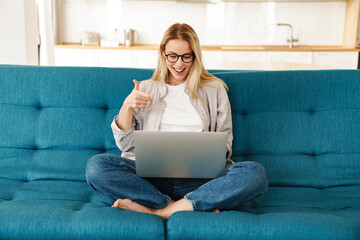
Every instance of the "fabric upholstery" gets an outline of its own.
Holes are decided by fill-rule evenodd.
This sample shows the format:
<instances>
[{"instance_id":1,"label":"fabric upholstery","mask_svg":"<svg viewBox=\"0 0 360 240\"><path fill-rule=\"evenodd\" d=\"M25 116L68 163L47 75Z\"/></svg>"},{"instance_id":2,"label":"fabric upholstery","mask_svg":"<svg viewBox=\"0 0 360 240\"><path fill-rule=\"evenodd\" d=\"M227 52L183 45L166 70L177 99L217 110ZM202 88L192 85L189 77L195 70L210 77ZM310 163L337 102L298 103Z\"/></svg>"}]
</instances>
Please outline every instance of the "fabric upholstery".
<instances>
[{"instance_id":1,"label":"fabric upholstery","mask_svg":"<svg viewBox=\"0 0 360 240\"><path fill-rule=\"evenodd\" d=\"M267 169L271 185L322 187L330 187L342 185L360 185L360 127L359 123L360 119L360 74L359 70L351 71L338 71L292 71L285 73L280 71L251 73L243 73L235 76L222 74L223 78L229 85L233 115L234 139L233 155L236 160L248 159L260 162Z\"/></svg>"},{"instance_id":2,"label":"fabric upholstery","mask_svg":"<svg viewBox=\"0 0 360 240\"><path fill-rule=\"evenodd\" d=\"M145 79L151 76L152 71L148 70L77 68L17 67L4 67L0 68L0 129L0 239L118 239L165 239L165 221L159 216L131 212L109 207L114 203L106 197L92 189L85 181L85 168L88 158L99 153L107 153L120 154L114 143L110 127L113 117L117 114L124 99L132 88L132 78Z\"/></svg>"},{"instance_id":3,"label":"fabric upholstery","mask_svg":"<svg viewBox=\"0 0 360 240\"><path fill-rule=\"evenodd\" d=\"M45 180L23 181L0 178L0 239L115 239L119 238L128 239L163 239L165 234L164 231L165 222L160 217L152 215L140 213L133 213L119 209L111 208L112 202L106 197L92 190L86 183L75 181Z\"/></svg>"},{"instance_id":4,"label":"fabric upholstery","mask_svg":"<svg viewBox=\"0 0 360 240\"><path fill-rule=\"evenodd\" d=\"M134 87L132 79L143 80L152 77L152 69L62 67L0 66L0 185L0 239L231 239L360 239L360 72L356 70L286 71L211 71L227 83L232 110L234 139L232 159L236 161L257 161L266 168L270 185L268 192L236 210L218 213L196 212L178 212L167 221L157 216L111 208L112 201L91 188L85 181L85 165L90 157L99 153L121 154L114 142L110 127L112 119L118 112L124 99Z\"/></svg>"}]
</instances>

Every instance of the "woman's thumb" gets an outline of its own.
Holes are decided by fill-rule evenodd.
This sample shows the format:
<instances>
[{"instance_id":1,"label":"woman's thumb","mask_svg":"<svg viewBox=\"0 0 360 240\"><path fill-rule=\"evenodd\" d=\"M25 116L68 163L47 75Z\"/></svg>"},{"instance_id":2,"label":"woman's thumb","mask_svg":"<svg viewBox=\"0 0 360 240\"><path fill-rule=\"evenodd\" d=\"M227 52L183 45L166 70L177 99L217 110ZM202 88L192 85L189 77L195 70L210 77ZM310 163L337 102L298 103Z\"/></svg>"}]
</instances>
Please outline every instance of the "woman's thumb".
<instances>
[{"instance_id":1,"label":"woman's thumb","mask_svg":"<svg viewBox=\"0 0 360 240\"><path fill-rule=\"evenodd\" d=\"M139 90L139 82L135 79L133 80L135 87L134 85L134 90Z\"/></svg>"}]
</instances>

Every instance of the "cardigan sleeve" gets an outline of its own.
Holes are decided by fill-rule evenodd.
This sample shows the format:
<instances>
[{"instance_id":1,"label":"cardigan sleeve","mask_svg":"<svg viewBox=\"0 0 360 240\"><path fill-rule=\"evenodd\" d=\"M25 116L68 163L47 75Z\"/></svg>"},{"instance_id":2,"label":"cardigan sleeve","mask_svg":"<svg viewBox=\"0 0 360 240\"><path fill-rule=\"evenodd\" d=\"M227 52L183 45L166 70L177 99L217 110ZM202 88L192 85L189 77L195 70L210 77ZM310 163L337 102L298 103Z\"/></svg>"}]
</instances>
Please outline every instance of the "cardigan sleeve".
<instances>
[{"instance_id":1,"label":"cardigan sleeve","mask_svg":"<svg viewBox=\"0 0 360 240\"><path fill-rule=\"evenodd\" d=\"M228 96L226 90L222 84L219 84L217 88L217 108L216 127L216 131L219 132L226 132L228 133L227 144L227 159L230 159L232 152L232 142L233 140L232 123L231 108Z\"/></svg>"},{"instance_id":2,"label":"cardigan sleeve","mask_svg":"<svg viewBox=\"0 0 360 240\"><path fill-rule=\"evenodd\" d=\"M133 148L133 133L135 129L135 126L136 124L134 119L133 122L131 129L125 130L120 129L116 122L117 122L118 116L119 115L116 115L112 122L111 126L116 144L119 149L124 152L124 151L128 151Z\"/></svg>"}]
</instances>

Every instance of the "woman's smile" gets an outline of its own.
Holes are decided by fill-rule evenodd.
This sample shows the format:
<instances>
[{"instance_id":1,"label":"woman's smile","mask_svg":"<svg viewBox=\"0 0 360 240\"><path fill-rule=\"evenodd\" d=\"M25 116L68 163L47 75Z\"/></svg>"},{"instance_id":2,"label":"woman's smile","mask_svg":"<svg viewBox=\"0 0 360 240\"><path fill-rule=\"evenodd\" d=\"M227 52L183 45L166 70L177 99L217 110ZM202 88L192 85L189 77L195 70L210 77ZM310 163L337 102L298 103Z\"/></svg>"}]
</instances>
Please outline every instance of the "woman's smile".
<instances>
[{"instance_id":1,"label":"woman's smile","mask_svg":"<svg viewBox=\"0 0 360 240\"><path fill-rule=\"evenodd\" d=\"M180 73L184 72L185 68L181 69L172 68L178 73Z\"/></svg>"}]
</instances>

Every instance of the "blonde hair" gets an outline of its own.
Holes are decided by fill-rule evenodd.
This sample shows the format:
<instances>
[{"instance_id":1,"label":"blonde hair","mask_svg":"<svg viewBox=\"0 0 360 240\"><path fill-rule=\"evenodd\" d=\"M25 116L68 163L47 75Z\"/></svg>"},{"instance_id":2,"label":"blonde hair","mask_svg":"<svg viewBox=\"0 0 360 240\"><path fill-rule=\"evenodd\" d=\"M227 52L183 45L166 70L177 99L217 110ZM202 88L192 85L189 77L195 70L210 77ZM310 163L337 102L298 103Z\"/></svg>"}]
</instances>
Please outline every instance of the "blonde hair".
<instances>
[{"instance_id":1,"label":"blonde hair","mask_svg":"<svg viewBox=\"0 0 360 240\"><path fill-rule=\"evenodd\" d=\"M166 63L166 59L164 55L165 45L171 40L176 39L185 40L189 43L194 55L193 63L191 67L187 76L187 86L189 94L193 98L200 99L204 104L204 100L198 95L198 90L203 86L212 81L219 81L228 89L225 83L220 79L214 76L207 71L203 65L201 48L199 39L196 33L192 27L187 24L176 23L170 26L164 34L163 38L160 44L158 52L158 63L151 80L166 82L169 72Z\"/></svg>"}]
</instances>

